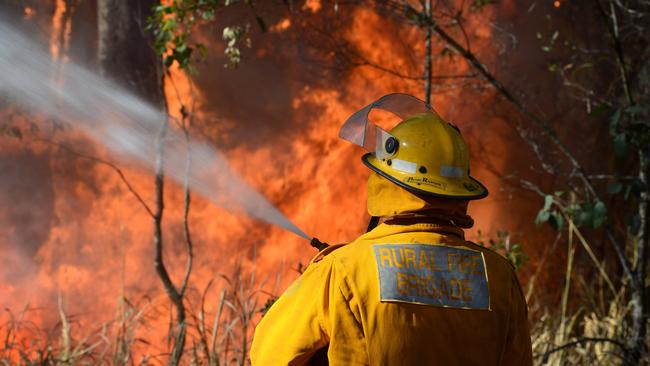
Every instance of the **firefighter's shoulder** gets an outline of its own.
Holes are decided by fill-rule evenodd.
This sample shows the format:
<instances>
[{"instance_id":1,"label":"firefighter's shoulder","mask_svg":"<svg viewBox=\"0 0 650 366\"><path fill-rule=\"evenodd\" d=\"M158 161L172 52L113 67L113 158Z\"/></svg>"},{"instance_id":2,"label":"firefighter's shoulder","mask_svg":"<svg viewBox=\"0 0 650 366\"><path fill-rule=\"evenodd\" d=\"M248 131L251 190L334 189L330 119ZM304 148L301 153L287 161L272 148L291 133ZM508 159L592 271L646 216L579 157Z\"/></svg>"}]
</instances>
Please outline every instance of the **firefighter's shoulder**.
<instances>
[{"instance_id":1,"label":"firefighter's shoulder","mask_svg":"<svg viewBox=\"0 0 650 366\"><path fill-rule=\"evenodd\" d=\"M329 255L335 251L349 244L347 243L340 243L342 244L337 244L331 245L326 248L322 250L315 256L314 256L310 262L310 264L318 263L318 262L322 261L325 257Z\"/></svg>"},{"instance_id":2,"label":"firefighter's shoulder","mask_svg":"<svg viewBox=\"0 0 650 366\"><path fill-rule=\"evenodd\" d=\"M470 241L466 241L465 246L475 249L477 249L492 257L496 258L496 261L500 263L502 267L503 266L510 268L514 272L516 272L516 269L513 263L501 254L496 251L492 249L475 243Z\"/></svg>"}]
</instances>

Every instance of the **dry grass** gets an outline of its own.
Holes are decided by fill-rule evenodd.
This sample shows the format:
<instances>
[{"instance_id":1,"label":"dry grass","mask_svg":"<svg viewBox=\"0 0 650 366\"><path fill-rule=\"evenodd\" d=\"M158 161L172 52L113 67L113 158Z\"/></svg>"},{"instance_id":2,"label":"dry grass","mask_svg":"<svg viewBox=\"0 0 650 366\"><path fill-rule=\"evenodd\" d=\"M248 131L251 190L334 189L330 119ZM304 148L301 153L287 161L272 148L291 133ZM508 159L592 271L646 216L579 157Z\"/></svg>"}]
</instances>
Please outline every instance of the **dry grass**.
<instances>
[{"instance_id":1,"label":"dry grass","mask_svg":"<svg viewBox=\"0 0 650 366\"><path fill-rule=\"evenodd\" d=\"M76 365L164 365L171 349L158 351L147 341L138 337L147 326L151 313L157 313L152 304L147 303L138 308L122 299L119 305L119 317L85 334L74 318L67 315L61 310L59 323L48 333L29 320L31 310L25 309L19 314L6 313L6 320L0 327L0 333L3 337L0 349L0 365L35 365L53 366ZM254 282L254 276L239 276L228 279L219 291L219 302L211 305L211 311L205 311L205 297L213 285L212 281L203 292L201 299L191 317L188 342L183 359L183 364L212 366L233 365L246 365L250 363L246 356L250 345L254 317L262 307L260 292ZM557 309L544 308L532 329L533 348L536 365L622 365L622 349L612 342L588 341L548 354L552 350L580 339L621 339L627 330L623 325L629 309L618 302L614 301L607 306L606 314L581 308L563 318L558 316Z\"/></svg>"},{"instance_id":2,"label":"dry grass","mask_svg":"<svg viewBox=\"0 0 650 366\"><path fill-rule=\"evenodd\" d=\"M563 286L559 306L552 307L547 304L538 304L535 299L535 282L530 280L527 295L532 321L531 334L535 365L624 365L626 356L626 341L631 331L631 306L627 303L629 287L624 282L616 289L601 262L597 268L583 266L576 268L575 261L576 251L579 246L588 247L583 238L579 238L579 243L574 243L573 236L569 235L567 246L567 260ZM644 365L650 365L650 359L647 355L640 362ZM646 347L650 346L646 336ZM543 263L537 271L544 268Z\"/></svg>"},{"instance_id":3,"label":"dry grass","mask_svg":"<svg viewBox=\"0 0 650 366\"><path fill-rule=\"evenodd\" d=\"M66 313L63 298L59 297L59 322L47 331L31 320L38 312L27 307L15 315L7 310L0 320L0 365L39 365L48 366L81 365L161 365L166 363L172 348L173 331L171 307L149 300L134 304L123 298L118 302L115 318L92 329L81 325L80 319ZM588 281L574 266L575 247L569 244L565 281L559 306L551 307L537 304L534 298L529 300L534 321L531 330L535 365L622 365L624 352L616 342L622 342L628 332L629 308L623 301L627 288L623 287L613 294L607 282L595 276ZM186 301L189 316L188 339L182 361L185 365L203 365L212 366L235 365L242 366L251 364L247 357L255 322L268 296L261 290L267 281L256 278L254 269L247 271L238 265L230 276L221 275L200 291ZM142 335L150 333L152 323L160 319L170 319L167 340L163 345L153 344ZM534 283L527 293L535 294ZM207 302L209 296L219 300ZM643 364L650 364L646 357Z\"/></svg>"},{"instance_id":4,"label":"dry grass","mask_svg":"<svg viewBox=\"0 0 650 366\"><path fill-rule=\"evenodd\" d=\"M165 365L171 351L174 334L170 307L161 302L146 300L139 304L133 304L123 297L117 304L117 316L93 329L81 324L81 320L64 312L63 298L59 297L59 321L49 329L44 329L31 318L38 318L39 310L26 307L16 315L7 309L0 319L0 365L55 366L80 365ZM231 276L222 275L210 282L193 303L186 301L189 316L188 329L188 340L183 357L183 364L212 366L233 365L243 366L250 364L247 356L254 327L254 321L263 304L261 288L266 281L257 281L253 271L246 276L239 265ZM170 319L165 345L153 344L149 336L156 320ZM213 304L205 303L209 293L217 294L219 300ZM216 288L217 281L222 284L221 288Z\"/></svg>"},{"instance_id":5,"label":"dry grass","mask_svg":"<svg viewBox=\"0 0 650 366\"><path fill-rule=\"evenodd\" d=\"M623 365L624 352L621 346L625 335L628 330L626 325L629 308L614 300L609 306L607 311L604 315L594 311L586 311L582 307L564 317L559 317L549 309L545 309L543 313L535 323L531 331L535 363L541 365ZM648 358L643 362L648 363Z\"/></svg>"}]
</instances>

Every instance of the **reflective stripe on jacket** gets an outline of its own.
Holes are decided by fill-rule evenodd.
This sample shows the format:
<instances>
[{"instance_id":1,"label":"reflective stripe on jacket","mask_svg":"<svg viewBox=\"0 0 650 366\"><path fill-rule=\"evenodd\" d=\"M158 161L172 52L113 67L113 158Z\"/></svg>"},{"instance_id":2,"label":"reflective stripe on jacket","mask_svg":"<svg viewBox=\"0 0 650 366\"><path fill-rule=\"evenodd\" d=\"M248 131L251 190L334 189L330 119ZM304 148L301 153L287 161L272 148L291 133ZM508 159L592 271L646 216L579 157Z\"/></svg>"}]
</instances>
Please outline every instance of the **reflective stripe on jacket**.
<instances>
[{"instance_id":1,"label":"reflective stripe on jacket","mask_svg":"<svg viewBox=\"0 0 650 366\"><path fill-rule=\"evenodd\" d=\"M280 365L310 365L312 357L326 354L330 365L532 365L531 347L527 321L527 306L514 270L508 261L494 252L465 240L459 228L429 223L419 223L407 225L391 225L384 223L347 245L326 250L315 258L305 271L281 296L257 326L250 355L253 365L267 366Z\"/></svg>"}]
</instances>

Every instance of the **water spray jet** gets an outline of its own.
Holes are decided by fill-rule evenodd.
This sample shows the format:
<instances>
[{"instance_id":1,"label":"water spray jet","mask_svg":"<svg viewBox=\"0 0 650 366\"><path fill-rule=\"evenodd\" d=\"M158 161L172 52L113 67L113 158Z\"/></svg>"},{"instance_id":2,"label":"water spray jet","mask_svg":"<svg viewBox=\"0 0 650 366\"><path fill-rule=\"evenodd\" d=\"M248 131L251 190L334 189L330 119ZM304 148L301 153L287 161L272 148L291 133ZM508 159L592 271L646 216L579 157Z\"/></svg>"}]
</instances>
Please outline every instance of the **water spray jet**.
<instances>
[{"instance_id":1,"label":"water spray jet","mask_svg":"<svg viewBox=\"0 0 650 366\"><path fill-rule=\"evenodd\" d=\"M60 121L66 122L83 130L123 160L131 160L152 171L155 167L157 138L164 120L170 118L153 106L126 90L73 62L63 64L53 61L42 45L0 20L0 70L0 92L10 100L29 109L45 112ZM190 189L208 199L218 206L235 213L243 213L289 231L307 240L316 248L323 250L327 245L307 235L258 192L233 171L224 156L205 142L194 140L187 142L182 134L169 129L164 142L164 174L180 184L184 183L187 161L191 161L188 178ZM186 159L188 153L192 159ZM56 81L51 76L56 74Z\"/></svg>"}]
</instances>

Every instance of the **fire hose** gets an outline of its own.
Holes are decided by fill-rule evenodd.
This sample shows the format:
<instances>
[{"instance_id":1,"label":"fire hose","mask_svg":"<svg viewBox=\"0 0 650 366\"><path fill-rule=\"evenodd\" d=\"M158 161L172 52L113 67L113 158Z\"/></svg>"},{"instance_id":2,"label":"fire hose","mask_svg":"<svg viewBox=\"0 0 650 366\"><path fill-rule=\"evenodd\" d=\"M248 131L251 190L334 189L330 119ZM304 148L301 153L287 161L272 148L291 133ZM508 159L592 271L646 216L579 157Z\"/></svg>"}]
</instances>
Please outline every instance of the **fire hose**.
<instances>
[{"instance_id":1,"label":"fire hose","mask_svg":"<svg viewBox=\"0 0 650 366\"><path fill-rule=\"evenodd\" d=\"M310 245L320 251L321 251L329 247L329 244L320 241L320 240L316 238L312 238L310 242Z\"/></svg>"},{"instance_id":2,"label":"fire hose","mask_svg":"<svg viewBox=\"0 0 650 366\"><path fill-rule=\"evenodd\" d=\"M310 245L320 251L321 251L329 247L330 245L326 243L322 242L318 239L314 237L310 240ZM378 225L379 221L379 217L373 215L370 219L366 232L368 232L375 228Z\"/></svg>"}]
</instances>

